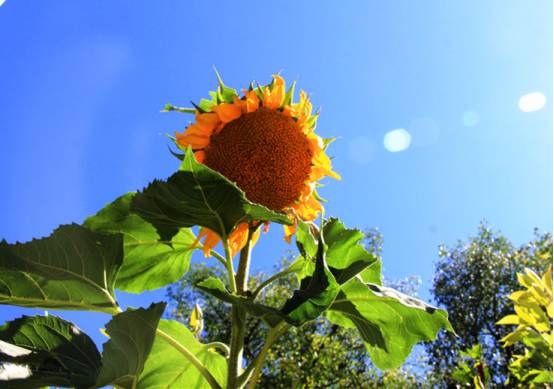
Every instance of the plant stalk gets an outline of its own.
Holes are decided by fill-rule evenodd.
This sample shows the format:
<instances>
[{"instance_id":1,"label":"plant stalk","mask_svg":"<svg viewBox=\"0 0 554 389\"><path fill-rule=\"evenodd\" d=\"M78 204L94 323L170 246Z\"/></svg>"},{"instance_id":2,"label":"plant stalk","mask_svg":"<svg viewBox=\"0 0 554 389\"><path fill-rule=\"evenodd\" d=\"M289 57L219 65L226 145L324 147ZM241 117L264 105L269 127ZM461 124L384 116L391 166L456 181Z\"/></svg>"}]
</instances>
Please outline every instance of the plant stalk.
<instances>
[{"instance_id":1,"label":"plant stalk","mask_svg":"<svg viewBox=\"0 0 554 389\"><path fill-rule=\"evenodd\" d=\"M231 330L230 353L228 361L227 389L239 389L238 378L241 373L242 367L243 352L244 346L244 338L246 322L246 312L238 306L233 305L231 312ZM240 295L245 295L248 289L248 279L250 263L250 259L252 246L252 237L255 227L250 226L248 233L247 243L240 253L238 268L234 281L236 289L236 293Z\"/></svg>"},{"instance_id":2,"label":"plant stalk","mask_svg":"<svg viewBox=\"0 0 554 389\"><path fill-rule=\"evenodd\" d=\"M238 378L242 371L242 356L244 348L244 335L246 324L246 312L239 306L234 305L231 309L231 354L229 355L227 377L227 389L239 389ZM237 290L237 294L241 295L245 295L248 288L248 274L250 270L250 255L252 251L252 236L257 227L250 226L248 230L248 238L244 247L240 252L239 263L235 279L235 283Z\"/></svg>"}]
</instances>

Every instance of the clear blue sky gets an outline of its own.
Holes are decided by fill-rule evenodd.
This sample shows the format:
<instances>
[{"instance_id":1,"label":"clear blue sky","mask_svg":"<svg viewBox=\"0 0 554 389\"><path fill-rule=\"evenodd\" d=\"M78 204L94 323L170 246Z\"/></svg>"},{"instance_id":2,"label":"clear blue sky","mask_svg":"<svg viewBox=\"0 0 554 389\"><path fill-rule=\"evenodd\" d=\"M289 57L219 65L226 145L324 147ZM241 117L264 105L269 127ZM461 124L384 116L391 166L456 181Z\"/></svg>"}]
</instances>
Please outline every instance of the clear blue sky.
<instances>
[{"instance_id":1,"label":"clear blue sky","mask_svg":"<svg viewBox=\"0 0 554 389\"><path fill-rule=\"evenodd\" d=\"M422 296L427 299L439 243L451 244L474 233L480 220L486 219L518 245L532 238L532 228L552 231L552 5L550 1L343 1L231 2L221 1L6 1L0 8L0 216L0 236L11 242L45 236L59 224L79 222L119 195L141 187L155 177L166 178L179 166L169 154L164 133L185 129L189 116L159 112L166 102L184 106L203 97L217 85L211 65L216 65L229 85L240 88L253 79L266 82L275 71L312 93L314 104L323 108L317 131L324 136L341 138L330 147L336 170L342 174L342 182L329 181L321 194L329 200L326 214L341 217L348 226L378 227L384 236L384 267L387 278L401 278L415 273L423 278ZM254 268L269 270L273 262L287 250L280 227L275 225L256 247ZM412 135L408 150L392 154L383 147L383 136L389 131L401 128ZM67 315L99 341L103 340L97 329L108 319L106 315L73 313ZM526 113L517 108L520 96L537 91L547 96L544 109ZM165 297L162 289L140 298L124 294L122 302L136 306ZM33 310L1 306L0 322Z\"/></svg>"}]
</instances>

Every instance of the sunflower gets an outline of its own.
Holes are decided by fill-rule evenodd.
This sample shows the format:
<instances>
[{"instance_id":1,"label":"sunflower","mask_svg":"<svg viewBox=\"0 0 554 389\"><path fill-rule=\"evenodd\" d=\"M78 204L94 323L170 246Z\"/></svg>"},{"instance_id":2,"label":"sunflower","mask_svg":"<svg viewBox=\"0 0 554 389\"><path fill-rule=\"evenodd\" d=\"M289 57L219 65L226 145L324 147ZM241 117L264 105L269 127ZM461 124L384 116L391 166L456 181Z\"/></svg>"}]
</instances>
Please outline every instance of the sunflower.
<instances>
[{"instance_id":1,"label":"sunflower","mask_svg":"<svg viewBox=\"0 0 554 389\"><path fill-rule=\"evenodd\" d=\"M265 86L251 84L247 90L242 90L242 97L233 89L226 86L216 72L219 82L217 92L210 92L211 100L203 99L192 109L178 109L195 113L195 122L190 124L183 133L176 132L175 142L180 149L191 147L197 161L220 173L239 187L250 201L263 205L272 210L286 213L294 224L285 227L285 240L290 243L291 236L295 233L298 219L305 221L314 221L323 210L316 188L317 182L326 176L340 179L339 175L331 170L331 161L324 151L331 140L324 140L314 132L319 113L312 114L312 105L306 93L301 91L299 101L293 104L294 82L286 92L284 79L278 75L274 75L271 83ZM233 256L245 246L248 240L249 228L248 223L240 223L229 236L228 243ZM197 241L204 238L204 254L208 257L211 250L221 239L216 233L206 228L201 228ZM261 229L257 228L252 238L255 243ZM268 228L267 222L264 231Z\"/></svg>"}]
</instances>

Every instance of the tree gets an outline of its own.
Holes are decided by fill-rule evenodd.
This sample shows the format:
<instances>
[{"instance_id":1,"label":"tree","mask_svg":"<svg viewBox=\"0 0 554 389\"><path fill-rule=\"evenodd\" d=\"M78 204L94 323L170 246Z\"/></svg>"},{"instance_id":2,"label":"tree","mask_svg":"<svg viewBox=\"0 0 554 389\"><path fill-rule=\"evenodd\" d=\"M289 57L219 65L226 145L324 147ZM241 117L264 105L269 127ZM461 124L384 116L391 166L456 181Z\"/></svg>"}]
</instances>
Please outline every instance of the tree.
<instances>
[{"instance_id":1,"label":"tree","mask_svg":"<svg viewBox=\"0 0 554 389\"><path fill-rule=\"evenodd\" d=\"M452 373L459 361L459 352L481 343L484 360L489 369L493 385L503 385L509 374L508 365L517 348L513 347L503 348L500 342L513 328L508 326L495 326L497 321L512 312L513 305L507 296L512 292L518 289L517 274L527 267L542 274L552 259L552 237L550 233L540 234L535 230L534 240L516 249L501 233L492 231L485 223L481 223L476 236L469 238L467 242L460 241L452 248L442 246L439 251L439 257L431 291L437 303L448 311L450 319L458 336L441 331L435 341L425 345L433 373L440 376L444 386L455 384L451 377Z\"/></svg>"},{"instance_id":2,"label":"tree","mask_svg":"<svg viewBox=\"0 0 554 389\"><path fill-rule=\"evenodd\" d=\"M376 388L386 384L388 388L404 388L416 386L416 377L404 369L398 369L385 373L380 373L372 366L364 345L354 330L335 325L324 319L320 318L300 327L294 328L280 338L268 352L264 369L264 373L259 382L259 386L265 388L289 388L293 387L314 388ZM196 302L202 306L204 321L203 340L207 342L228 342L230 334L225 324L230 308L219 300L190 286L210 276L222 276L223 272L219 268L197 263L192 266L190 270L181 281L168 288L167 294L173 308L170 315L186 324ZM298 283L294 276L279 278L261 292L260 301L268 305L279 306L289 297L290 290L294 290ZM258 320L250 317L247 323L245 350L245 359L249 362L258 354L268 329ZM420 283L419 278L412 276L387 284L407 294L415 295ZM382 246L382 236L375 230L370 230L366 235L364 246L372 253L379 254ZM251 277L251 288L267 277L263 272ZM278 267L282 269L288 267L292 257L282 259Z\"/></svg>"}]
</instances>

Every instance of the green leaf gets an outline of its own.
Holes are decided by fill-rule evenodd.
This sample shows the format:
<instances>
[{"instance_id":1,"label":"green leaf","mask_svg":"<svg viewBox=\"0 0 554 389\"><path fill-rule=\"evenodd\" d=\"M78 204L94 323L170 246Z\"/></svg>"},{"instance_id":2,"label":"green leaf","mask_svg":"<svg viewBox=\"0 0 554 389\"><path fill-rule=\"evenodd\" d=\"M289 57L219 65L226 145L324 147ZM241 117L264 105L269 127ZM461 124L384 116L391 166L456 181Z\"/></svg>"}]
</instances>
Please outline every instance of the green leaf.
<instances>
[{"instance_id":1,"label":"green leaf","mask_svg":"<svg viewBox=\"0 0 554 389\"><path fill-rule=\"evenodd\" d=\"M342 286L341 292L331 307L327 316L332 322L350 328L354 327L358 329L365 343L374 364L381 369L396 368L402 364L417 342L434 340L441 326L452 332L453 330L447 318L447 313L412 297L403 294L392 289L374 284L365 284L356 277Z\"/></svg>"},{"instance_id":2,"label":"green leaf","mask_svg":"<svg viewBox=\"0 0 554 389\"><path fill-rule=\"evenodd\" d=\"M211 277L197 284L197 287L223 301L241 306L252 315L265 321L272 328L283 320L293 325L298 326L316 318L330 306L338 294L340 287L325 262L323 241L319 241L318 250L312 272L301 280L299 289L294 291L293 296L286 301L283 306L279 309L254 302L251 298L233 295L226 289L221 280Z\"/></svg>"},{"instance_id":3,"label":"green leaf","mask_svg":"<svg viewBox=\"0 0 554 389\"><path fill-rule=\"evenodd\" d=\"M162 242L154 227L139 216L130 212L131 202L136 193L129 193L120 197L84 222L86 226L97 232L123 234L124 260L116 281L116 288L127 292L138 293L147 290L156 289L177 281L188 271L191 256L193 251L192 245L195 240L195 236L189 228L183 228L169 240Z\"/></svg>"},{"instance_id":4,"label":"green leaf","mask_svg":"<svg viewBox=\"0 0 554 389\"><path fill-rule=\"evenodd\" d=\"M331 218L324 224L323 231L324 240L327 246L326 257L327 263L338 283L342 285L358 274L365 270L361 277L367 282L374 282L380 285L380 261L377 256L368 252L360 242L365 238L365 234L361 231L356 229L347 229L341 221L335 218Z\"/></svg>"},{"instance_id":5,"label":"green leaf","mask_svg":"<svg viewBox=\"0 0 554 389\"><path fill-rule=\"evenodd\" d=\"M179 172L175 173L166 181L155 180L146 189L135 196L132 202L131 210L155 226L162 239L168 239L175 235L179 228L190 227L196 225L209 228L225 239L238 223L254 220L265 221L272 221L284 224L291 223L286 215L272 211L263 206L251 202L247 200L243 191L220 174L197 162L191 149L189 148Z\"/></svg>"},{"instance_id":6,"label":"green leaf","mask_svg":"<svg viewBox=\"0 0 554 389\"><path fill-rule=\"evenodd\" d=\"M254 302L252 299L245 297L235 295L229 292L221 280L214 277L210 277L198 283L195 286L205 292L221 300L230 304L235 304L242 307L253 316L262 320L271 327L273 327L283 320L288 320L287 316L281 313L278 309Z\"/></svg>"},{"instance_id":7,"label":"green leaf","mask_svg":"<svg viewBox=\"0 0 554 389\"><path fill-rule=\"evenodd\" d=\"M149 357L155 337L157 327L166 305L165 303L154 303L148 309L141 308L134 310L129 309L113 317L111 321L106 325L106 332L111 339L104 344L102 356L102 367L96 383L96 388L108 385L116 385L121 388L130 388L135 389L140 375L145 367L145 362Z\"/></svg>"},{"instance_id":8,"label":"green leaf","mask_svg":"<svg viewBox=\"0 0 554 389\"><path fill-rule=\"evenodd\" d=\"M24 243L9 244L5 241L0 242L0 304L4 304L51 309L90 310L112 313L117 312L118 306L114 296L114 286L117 273L122 263L123 253L122 237L118 235L106 235L94 232L82 226L73 224L59 227L48 237Z\"/></svg>"},{"instance_id":9,"label":"green leaf","mask_svg":"<svg viewBox=\"0 0 554 389\"><path fill-rule=\"evenodd\" d=\"M137 385L137 389L165 388L170 389L190 388L199 389L207 389L211 387L193 364L159 335L155 339L153 346ZM203 365L207 367L221 387L225 387L227 370L225 358L196 340L193 334L182 324L172 320L160 320L159 329L174 339L194 355Z\"/></svg>"},{"instance_id":10,"label":"green leaf","mask_svg":"<svg viewBox=\"0 0 554 389\"><path fill-rule=\"evenodd\" d=\"M316 253L317 255L318 244L317 240L314 236L312 229L316 227L311 223L307 223L300 220L298 220L296 235L296 244L301 256L307 259L311 260L315 259Z\"/></svg>"},{"instance_id":11,"label":"green leaf","mask_svg":"<svg viewBox=\"0 0 554 389\"><path fill-rule=\"evenodd\" d=\"M54 386L88 388L94 384L101 365L100 355L93 341L73 324L55 316L25 316L9 322L0 327L0 363L10 366L19 365L19 369L25 371L28 376L10 380L8 384L8 388L33 388L45 386Z\"/></svg>"},{"instance_id":12,"label":"green leaf","mask_svg":"<svg viewBox=\"0 0 554 389\"><path fill-rule=\"evenodd\" d=\"M304 278L300 281L300 288L294 292L292 297L286 301L281 310L295 325L300 325L308 321L315 319L329 307L335 299L340 289L340 286L327 265L325 254L325 246L320 236L318 244L318 249L316 254L314 271L311 275Z\"/></svg>"},{"instance_id":13,"label":"green leaf","mask_svg":"<svg viewBox=\"0 0 554 389\"><path fill-rule=\"evenodd\" d=\"M550 371L541 371L535 370L532 372L536 372L537 375L531 380L531 382L536 383L553 383L553 373Z\"/></svg>"}]
</instances>

